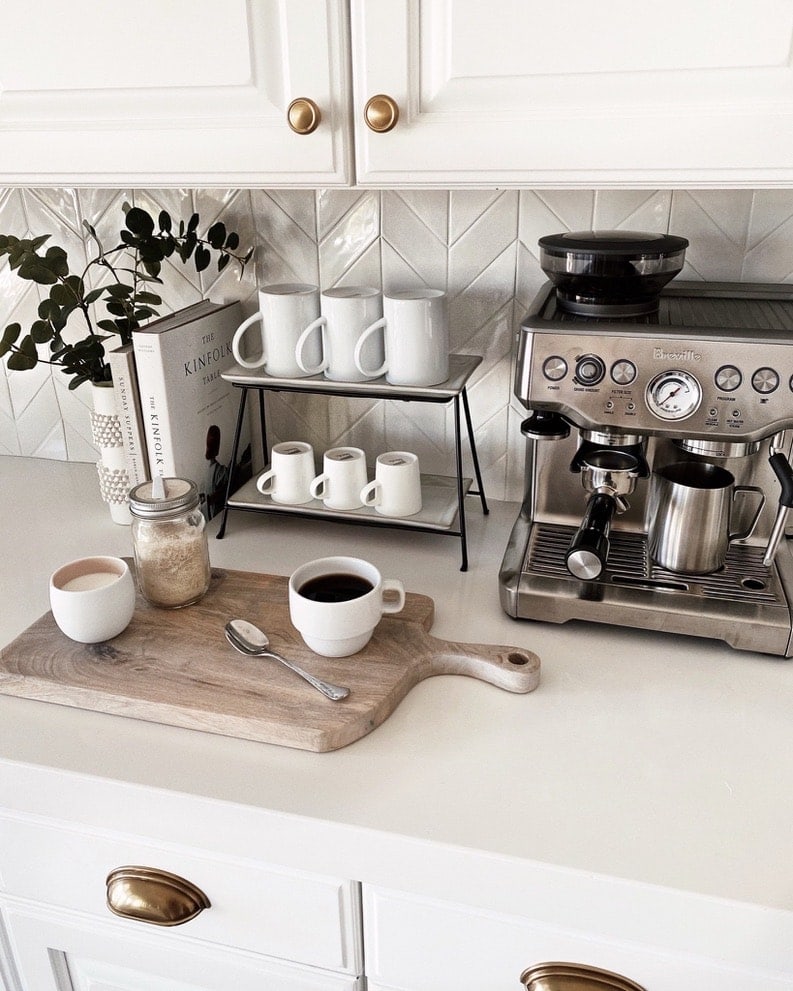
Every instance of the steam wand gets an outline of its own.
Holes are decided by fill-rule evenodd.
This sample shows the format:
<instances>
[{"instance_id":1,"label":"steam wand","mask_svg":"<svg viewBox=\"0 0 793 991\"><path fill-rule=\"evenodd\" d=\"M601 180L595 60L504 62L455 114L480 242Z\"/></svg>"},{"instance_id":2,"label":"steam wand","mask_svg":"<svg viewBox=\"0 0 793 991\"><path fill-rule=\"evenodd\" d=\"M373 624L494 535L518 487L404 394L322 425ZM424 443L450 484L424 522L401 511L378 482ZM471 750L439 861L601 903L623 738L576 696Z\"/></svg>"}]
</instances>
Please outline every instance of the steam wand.
<instances>
[{"instance_id":1,"label":"steam wand","mask_svg":"<svg viewBox=\"0 0 793 991\"><path fill-rule=\"evenodd\" d=\"M770 567L773 561L785 530L789 510L793 507L793 470L787 457L781 449L783 433L779 433L773 438L770 445L771 452L769 463L774 471L780 483L781 489L777 513L768 542L762 563L764 567Z\"/></svg>"}]
</instances>

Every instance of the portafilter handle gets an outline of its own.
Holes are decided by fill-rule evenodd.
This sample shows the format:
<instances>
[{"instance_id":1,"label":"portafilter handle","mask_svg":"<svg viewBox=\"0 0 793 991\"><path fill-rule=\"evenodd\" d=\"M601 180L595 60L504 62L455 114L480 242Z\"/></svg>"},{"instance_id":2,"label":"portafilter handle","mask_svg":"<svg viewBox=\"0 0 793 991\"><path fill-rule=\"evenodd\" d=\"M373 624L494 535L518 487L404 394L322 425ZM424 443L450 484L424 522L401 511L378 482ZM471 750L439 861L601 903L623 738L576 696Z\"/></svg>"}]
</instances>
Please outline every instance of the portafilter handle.
<instances>
[{"instance_id":1,"label":"portafilter handle","mask_svg":"<svg viewBox=\"0 0 793 991\"><path fill-rule=\"evenodd\" d=\"M768 542L762 563L764 567L770 567L773 561L785 530L789 511L793 506L793 470L786 455L777 449L769 458L769 463L774 471L780 483L781 489L777 513Z\"/></svg>"}]
</instances>

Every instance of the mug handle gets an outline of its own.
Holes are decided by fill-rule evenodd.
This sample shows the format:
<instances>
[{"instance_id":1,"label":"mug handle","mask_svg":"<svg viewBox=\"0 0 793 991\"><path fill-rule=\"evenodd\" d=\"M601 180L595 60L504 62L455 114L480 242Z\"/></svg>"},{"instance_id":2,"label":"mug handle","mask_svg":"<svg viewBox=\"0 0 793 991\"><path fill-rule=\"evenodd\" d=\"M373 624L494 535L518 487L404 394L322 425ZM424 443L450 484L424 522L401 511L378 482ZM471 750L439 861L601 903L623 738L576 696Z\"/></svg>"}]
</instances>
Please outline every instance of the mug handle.
<instances>
[{"instance_id":1,"label":"mug handle","mask_svg":"<svg viewBox=\"0 0 793 991\"><path fill-rule=\"evenodd\" d=\"M735 486L733 490L733 504L735 501L735 496L740 492L753 492L759 495L760 499L755 513L747 528L739 532L730 532L728 536L729 541L740 539L745 539L751 535L758 521L761 512L765 503L765 496L763 490L758 487L752 486Z\"/></svg>"},{"instance_id":2,"label":"mug handle","mask_svg":"<svg viewBox=\"0 0 793 991\"><path fill-rule=\"evenodd\" d=\"M327 318L322 315L307 326L300 336L295 347L295 359L300 369L310 375L317 374L325 370L328 366L328 361L323 348L323 358L317 366L307 366L303 360L302 353L306 342L311 333L316 329L321 328L327 324Z\"/></svg>"},{"instance_id":3,"label":"mug handle","mask_svg":"<svg viewBox=\"0 0 793 991\"><path fill-rule=\"evenodd\" d=\"M315 499L322 500L326 493L326 488L329 477L325 472L315 477L311 482L309 486L310 495Z\"/></svg>"},{"instance_id":4,"label":"mug handle","mask_svg":"<svg viewBox=\"0 0 793 991\"><path fill-rule=\"evenodd\" d=\"M259 492L266 495L271 494L274 487L274 481L275 471L271 468L262 474L257 480L256 485ZM271 483L268 487L267 482Z\"/></svg>"},{"instance_id":5,"label":"mug handle","mask_svg":"<svg viewBox=\"0 0 793 991\"><path fill-rule=\"evenodd\" d=\"M374 506L381 502L381 497L382 483L376 479L364 486L361 490L359 497L364 506Z\"/></svg>"},{"instance_id":6,"label":"mug handle","mask_svg":"<svg viewBox=\"0 0 793 991\"><path fill-rule=\"evenodd\" d=\"M367 339L378 329L385 328L386 324L386 318L382 317L373 323L363 331L356 344L354 352L354 362L359 372L364 375L371 377L378 377L384 374L387 368L388 362L388 356L381 367L375 370L368 370L362 367L361 362L362 349Z\"/></svg>"},{"instance_id":7,"label":"mug handle","mask_svg":"<svg viewBox=\"0 0 793 991\"><path fill-rule=\"evenodd\" d=\"M404 608L405 602L405 590L402 582L395 579L384 579L382 583L382 592L383 594L389 591L396 592L398 596L397 601L393 602L387 602L383 601L382 606L383 613L395 613L399 612Z\"/></svg>"},{"instance_id":8,"label":"mug handle","mask_svg":"<svg viewBox=\"0 0 793 991\"><path fill-rule=\"evenodd\" d=\"M260 359L252 362L247 360L241 355L239 346L243 335L246 329L255 322L261 320L262 316L261 312L257 312L245 320L237 329L234 334L232 341L232 349L233 355L238 364L249 369L256 369L262 367L266 362L266 355L263 353ZM262 345L264 349L264 339L262 334Z\"/></svg>"}]
</instances>

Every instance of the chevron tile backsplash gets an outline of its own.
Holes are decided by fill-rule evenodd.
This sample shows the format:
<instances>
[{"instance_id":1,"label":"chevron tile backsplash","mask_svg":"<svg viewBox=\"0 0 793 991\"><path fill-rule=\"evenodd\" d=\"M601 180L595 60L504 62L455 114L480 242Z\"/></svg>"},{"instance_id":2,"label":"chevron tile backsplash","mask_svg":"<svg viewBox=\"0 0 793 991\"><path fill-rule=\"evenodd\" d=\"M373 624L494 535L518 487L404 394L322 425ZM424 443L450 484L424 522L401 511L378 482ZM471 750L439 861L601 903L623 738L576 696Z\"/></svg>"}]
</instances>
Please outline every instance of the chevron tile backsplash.
<instances>
[{"instance_id":1,"label":"chevron tile backsplash","mask_svg":"<svg viewBox=\"0 0 793 991\"><path fill-rule=\"evenodd\" d=\"M257 285L287 281L311 282L322 286L365 284L392 290L424 285L448 291L453 352L480 354L484 359L468 389L486 490L492 499L518 499L522 493L523 443L518 427L525 413L511 395L514 332L544 277L537 260L537 240L544 234L565 230L618 228L669 231L687 236L691 243L681 278L730 281L793 282L793 190L619 191L447 190L180 190L0 189L0 232L30 237L49 233L75 259L86 258L82 222L86 218L111 242L118 234L123 200L184 217L197 209L206 225L221 217L257 250L256 262L240 281L231 265L219 276L210 269L200 275L176 262L164 274L163 298L173 310L205 296L218 300L237 298L253 313ZM444 407L308 396L268 395L273 440L305 439L321 450L341 443L362 446L372 459L385 448L415 450L426 472L453 474L450 410ZM13 373L0 366L0 454L94 462L87 396L67 390L64 378L42 365L33 372ZM39 303L38 288L15 277L4 263L0 270L0 330L14 320L31 323Z\"/></svg>"}]
</instances>

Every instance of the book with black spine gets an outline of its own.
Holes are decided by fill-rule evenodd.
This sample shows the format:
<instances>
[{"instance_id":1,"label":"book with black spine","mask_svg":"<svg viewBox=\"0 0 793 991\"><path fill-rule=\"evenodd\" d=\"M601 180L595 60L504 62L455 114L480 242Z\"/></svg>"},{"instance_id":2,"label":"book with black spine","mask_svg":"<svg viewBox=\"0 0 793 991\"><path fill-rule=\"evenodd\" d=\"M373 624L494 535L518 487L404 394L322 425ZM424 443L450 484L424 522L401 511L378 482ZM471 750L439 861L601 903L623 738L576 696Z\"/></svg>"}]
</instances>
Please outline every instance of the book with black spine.
<instances>
[{"instance_id":1,"label":"book with black spine","mask_svg":"<svg viewBox=\"0 0 793 991\"><path fill-rule=\"evenodd\" d=\"M221 377L221 373L234 363L231 344L234 333L243 320L239 302L219 304L203 300L132 331L133 344L151 477L181 477L195 482L199 488L204 515L209 519L222 509L228 478L231 471L233 489L247 481L252 473L249 429L245 420L236 464L230 464L239 404L239 391Z\"/></svg>"}]
</instances>

